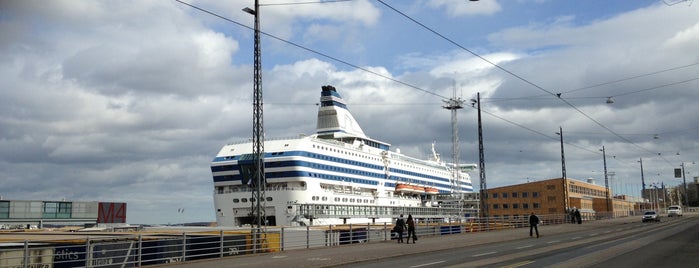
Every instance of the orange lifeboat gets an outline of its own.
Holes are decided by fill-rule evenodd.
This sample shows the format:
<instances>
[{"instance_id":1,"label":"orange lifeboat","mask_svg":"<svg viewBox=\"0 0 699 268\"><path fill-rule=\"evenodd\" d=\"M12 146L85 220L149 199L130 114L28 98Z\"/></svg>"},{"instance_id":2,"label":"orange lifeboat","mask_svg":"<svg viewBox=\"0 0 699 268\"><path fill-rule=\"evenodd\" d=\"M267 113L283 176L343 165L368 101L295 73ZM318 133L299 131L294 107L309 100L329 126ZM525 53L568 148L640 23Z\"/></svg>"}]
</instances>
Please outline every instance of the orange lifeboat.
<instances>
[{"instance_id":1,"label":"orange lifeboat","mask_svg":"<svg viewBox=\"0 0 699 268\"><path fill-rule=\"evenodd\" d=\"M395 190L398 192L412 192L413 189L411 185L405 184L398 184L395 186Z\"/></svg>"},{"instance_id":2,"label":"orange lifeboat","mask_svg":"<svg viewBox=\"0 0 699 268\"><path fill-rule=\"evenodd\" d=\"M425 187L424 189L427 194L438 194L439 192L440 191L436 188L430 187Z\"/></svg>"}]
</instances>

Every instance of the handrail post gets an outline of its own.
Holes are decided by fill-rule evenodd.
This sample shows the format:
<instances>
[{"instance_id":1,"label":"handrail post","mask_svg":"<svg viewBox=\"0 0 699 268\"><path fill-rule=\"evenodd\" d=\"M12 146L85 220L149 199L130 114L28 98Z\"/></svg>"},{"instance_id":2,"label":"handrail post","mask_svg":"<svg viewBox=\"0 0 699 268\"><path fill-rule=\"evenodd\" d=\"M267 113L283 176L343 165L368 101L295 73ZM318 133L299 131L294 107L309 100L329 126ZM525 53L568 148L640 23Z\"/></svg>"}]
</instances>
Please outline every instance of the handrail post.
<instances>
[{"instance_id":1,"label":"handrail post","mask_svg":"<svg viewBox=\"0 0 699 268\"><path fill-rule=\"evenodd\" d=\"M186 261L186 232L183 232L182 237L182 262Z\"/></svg>"},{"instance_id":2,"label":"handrail post","mask_svg":"<svg viewBox=\"0 0 699 268\"><path fill-rule=\"evenodd\" d=\"M219 232L220 238L220 258L223 258L224 254L224 234L223 230L220 230L220 234Z\"/></svg>"},{"instance_id":3,"label":"handrail post","mask_svg":"<svg viewBox=\"0 0 699 268\"><path fill-rule=\"evenodd\" d=\"M143 247L142 240L142 236L140 233L138 236L138 267L141 267L142 265L142 245Z\"/></svg>"},{"instance_id":4,"label":"handrail post","mask_svg":"<svg viewBox=\"0 0 699 268\"><path fill-rule=\"evenodd\" d=\"M29 253L28 244L28 240L25 239L24 244L23 264L23 267L26 268L28 267Z\"/></svg>"}]
</instances>

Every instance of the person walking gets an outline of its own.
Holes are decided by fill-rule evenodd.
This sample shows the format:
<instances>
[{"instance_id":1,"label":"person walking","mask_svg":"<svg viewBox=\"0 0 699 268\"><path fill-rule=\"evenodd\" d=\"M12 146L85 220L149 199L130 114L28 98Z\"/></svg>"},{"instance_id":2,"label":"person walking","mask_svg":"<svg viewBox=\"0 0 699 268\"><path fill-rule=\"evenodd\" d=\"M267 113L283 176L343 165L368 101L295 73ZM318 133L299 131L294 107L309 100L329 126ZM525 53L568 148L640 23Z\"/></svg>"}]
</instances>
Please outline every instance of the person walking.
<instances>
[{"instance_id":1,"label":"person walking","mask_svg":"<svg viewBox=\"0 0 699 268\"><path fill-rule=\"evenodd\" d=\"M532 211L529 217L530 231L530 237L533 236L533 232L531 231L535 230L536 232L536 237L539 238L538 225L540 222L539 218L533 213Z\"/></svg>"},{"instance_id":2,"label":"person walking","mask_svg":"<svg viewBox=\"0 0 699 268\"><path fill-rule=\"evenodd\" d=\"M413 240L413 245L415 242L416 239L417 241L417 237L415 231L415 222L411 214L409 214L406 222L408 231L407 236L406 243L410 243L411 236Z\"/></svg>"},{"instance_id":3,"label":"person walking","mask_svg":"<svg viewBox=\"0 0 699 268\"><path fill-rule=\"evenodd\" d=\"M577 209L576 208L574 212L575 222L576 220L578 224L581 224L582 223L581 214L579 210Z\"/></svg>"},{"instance_id":4,"label":"person walking","mask_svg":"<svg viewBox=\"0 0 699 268\"><path fill-rule=\"evenodd\" d=\"M398 243L403 243L403 232L405 229L405 221L403 218L403 214L400 214L400 216L396 221L395 231L397 232L398 236Z\"/></svg>"}]
</instances>

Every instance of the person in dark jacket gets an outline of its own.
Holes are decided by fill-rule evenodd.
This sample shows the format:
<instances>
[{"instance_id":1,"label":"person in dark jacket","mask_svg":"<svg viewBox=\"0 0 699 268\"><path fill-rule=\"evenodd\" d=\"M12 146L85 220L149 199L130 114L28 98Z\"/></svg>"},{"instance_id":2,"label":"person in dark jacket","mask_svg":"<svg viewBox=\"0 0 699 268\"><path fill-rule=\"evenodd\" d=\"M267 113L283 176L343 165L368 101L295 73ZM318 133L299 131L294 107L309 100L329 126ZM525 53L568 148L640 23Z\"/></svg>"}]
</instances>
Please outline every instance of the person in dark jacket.
<instances>
[{"instance_id":1,"label":"person in dark jacket","mask_svg":"<svg viewBox=\"0 0 699 268\"><path fill-rule=\"evenodd\" d=\"M539 218L532 212L531 213L530 217L529 215L530 233L530 237L533 236L533 232L531 231L535 230L536 232L536 237L539 238L538 225L540 222Z\"/></svg>"},{"instance_id":2,"label":"person in dark jacket","mask_svg":"<svg viewBox=\"0 0 699 268\"><path fill-rule=\"evenodd\" d=\"M395 230L398 235L398 243L403 243L403 232L405 229L405 221L403 218L403 214L400 214L400 216L396 221Z\"/></svg>"},{"instance_id":3,"label":"person in dark jacket","mask_svg":"<svg viewBox=\"0 0 699 268\"><path fill-rule=\"evenodd\" d=\"M412 236L413 240L413 242L414 244L417 239L415 231L415 222L411 214L409 214L406 223L408 231L406 242L406 243L410 243L410 239Z\"/></svg>"},{"instance_id":4,"label":"person in dark jacket","mask_svg":"<svg viewBox=\"0 0 699 268\"><path fill-rule=\"evenodd\" d=\"M575 209L574 213L575 217L575 221L579 224L581 224L582 223L581 214L579 210L577 209Z\"/></svg>"}]
</instances>

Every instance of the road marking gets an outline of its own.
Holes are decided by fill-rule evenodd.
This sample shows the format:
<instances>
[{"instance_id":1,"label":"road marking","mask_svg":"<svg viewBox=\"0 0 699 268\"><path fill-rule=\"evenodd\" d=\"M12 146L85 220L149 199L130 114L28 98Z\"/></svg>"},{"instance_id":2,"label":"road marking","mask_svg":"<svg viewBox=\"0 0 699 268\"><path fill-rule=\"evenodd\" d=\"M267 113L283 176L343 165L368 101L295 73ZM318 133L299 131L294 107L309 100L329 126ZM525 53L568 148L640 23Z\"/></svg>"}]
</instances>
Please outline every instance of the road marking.
<instances>
[{"instance_id":1,"label":"road marking","mask_svg":"<svg viewBox=\"0 0 699 268\"><path fill-rule=\"evenodd\" d=\"M533 245L529 245L525 246L518 247L515 249L522 249L526 248L533 247Z\"/></svg>"},{"instance_id":2,"label":"road marking","mask_svg":"<svg viewBox=\"0 0 699 268\"><path fill-rule=\"evenodd\" d=\"M288 256L273 256L272 258L274 259L279 258L285 258Z\"/></svg>"},{"instance_id":3,"label":"road marking","mask_svg":"<svg viewBox=\"0 0 699 268\"><path fill-rule=\"evenodd\" d=\"M599 234L597 233L593 233L588 236L595 236Z\"/></svg>"},{"instance_id":4,"label":"road marking","mask_svg":"<svg viewBox=\"0 0 699 268\"><path fill-rule=\"evenodd\" d=\"M547 242L547 244L551 244L556 243L561 241L558 240L553 241Z\"/></svg>"},{"instance_id":5,"label":"road marking","mask_svg":"<svg viewBox=\"0 0 699 268\"><path fill-rule=\"evenodd\" d=\"M475 254L477 255L472 255L472 257L478 257L482 256L489 255L497 253L498 252L485 252L487 253Z\"/></svg>"},{"instance_id":6,"label":"road marking","mask_svg":"<svg viewBox=\"0 0 699 268\"><path fill-rule=\"evenodd\" d=\"M507 266L503 266L502 268L513 268L522 266L533 263L535 261L523 261L521 262L512 264Z\"/></svg>"},{"instance_id":7,"label":"road marking","mask_svg":"<svg viewBox=\"0 0 699 268\"><path fill-rule=\"evenodd\" d=\"M580 237L573 237L572 240L576 240L582 238Z\"/></svg>"},{"instance_id":8,"label":"road marking","mask_svg":"<svg viewBox=\"0 0 699 268\"><path fill-rule=\"evenodd\" d=\"M610 233L612 231L611 230L603 232L606 234L606 233Z\"/></svg>"},{"instance_id":9,"label":"road marking","mask_svg":"<svg viewBox=\"0 0 699 268\"><path fill-rule=\"evenodd\" d=\"M446 262L444 261L438 261L436 262L428 263L412 266L409 267L414 268L415 268L419 267L428 266L441 263Z\"/></svg>"},{"instance_id":10,"label":"road marking","mask_svg":"<svg viewBox=\"0 0 699 268\"><path fill-rule=\"evenodd\" d=\"M313 258L308 258L308 261L326 261L331 259L329 258L325 258L315 257Z\"/></svg>"}]
</instances>

